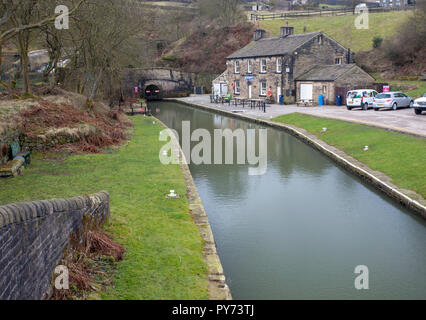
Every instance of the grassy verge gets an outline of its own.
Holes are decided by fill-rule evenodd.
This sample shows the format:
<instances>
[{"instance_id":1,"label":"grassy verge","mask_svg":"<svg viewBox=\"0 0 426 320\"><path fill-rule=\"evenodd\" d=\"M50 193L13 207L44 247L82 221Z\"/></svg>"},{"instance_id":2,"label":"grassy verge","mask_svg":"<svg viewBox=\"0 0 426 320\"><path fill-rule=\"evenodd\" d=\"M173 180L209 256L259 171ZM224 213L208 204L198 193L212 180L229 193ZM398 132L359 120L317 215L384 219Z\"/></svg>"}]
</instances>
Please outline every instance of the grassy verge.
<instances>
[{"instance_id":1,"label":"grassy verge","mask_svg":"<svg viewBox=\"0 0 426 320\"><path fill-rule=\"evenodd\" d=\"M321 17L292 18L278 20L270 20L260 21L260 26L265 29L271 32L272 36L279 36L280 32L280 27L285 25L286 21L295 28L295 33L303 33L305 27L307 32L322 31L336 40L346 47L350 48L354 51L368 50L372 49L372 42L375 35L384 38L395 33L399 25L413 13L409 11L400 11L402 12L369 13L369 29L355 29L355 22L357 15L327 16Z\"/></svg>"},{"instance_id":2,"label":"grassy verge","mask_svg":"<svg viewBox=\"0 0 426 320\"><path fill-rule=\"evenodd\" d=\"M123 261L119 263L113 281L115 285L101 296L106 299L207 299L207 272L202 253L202 241L199 232L188 213L188 204L185 196L178 199L166 199L165 195L173 188L179 195L185 195L186 188L183 176L179 166L175 165L164 166L159 162L158 155L162 143L158 141L158 134L162 127L153 123L151 118L134 117L135 126L133 138L127 146L123 146L119 151L102 154L73 156L58 160L58 155L41 156L36 154L31 168L24 172L24 176L14 179L0 179L0 204L21 201L74 196L106 190L111 195L111 221L107 228L115 240L122 244L126 251Z\"/></svg>"},{"instance_id":3,"label":"grassy verge","mask_svg":"<svg viewBox=\"0 0 426 320\"><path fill-rule=\"evenodd\" d=\"M424 160L426 156L426 139L380 129L358 124L337 120L332 120L294 113L295 114L283 115L272 120L294 125L301 128L305 129L327 143L338 148L373 169L384 173L392 179L392 183L402 188L412 190L426 198L426 163ZM370 147L369 151L363 151L363 147L367 145ZM324 133L319 133L325 126L328 130Z\"/></svg>"},{"instance_id":4,"label":"grassy verge","mask_svg":"<svg viewBox=\"0 0 426 320\"><path fill-rule=\"evenodd\" d=\"M380 75L376 73L372 75L376 78L376 81L381 82L387 83L391 86L391 90L396 91L402 91L411 97L415 99L420 97L421 96L426 93L426 81L418 80L389 80L383 79ZM407 90L405 89L411 87L416 87L415 89Z\"/></svg>"}]
</instances>

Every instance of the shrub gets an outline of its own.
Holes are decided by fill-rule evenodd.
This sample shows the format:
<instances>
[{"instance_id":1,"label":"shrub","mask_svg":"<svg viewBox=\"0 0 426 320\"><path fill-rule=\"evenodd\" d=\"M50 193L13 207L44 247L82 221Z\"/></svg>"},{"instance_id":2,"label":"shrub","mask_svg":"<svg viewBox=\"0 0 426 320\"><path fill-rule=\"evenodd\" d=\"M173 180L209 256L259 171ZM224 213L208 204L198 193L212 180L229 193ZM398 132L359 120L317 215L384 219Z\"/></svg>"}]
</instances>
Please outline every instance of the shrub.
<instances>
[{"instance_id":1,"label":"shrub","mask_svg":"<svg viewBox=\"0 0 426 320\"><path fill-rule=\"evenodd\" d=\"M383 41L383 38L378 36L377 36L373 38L373 48L379 48L381 45Z\"/></svg>"},{"instance_id":2,"label":"shrub","mask_svg":"<svg viewBox=\"0 0 426 320\"><path fill-rule=\"evenodd\" d=\"M176 57L171 55L169 56L164 56L160 58L164 61L169 61L173 62L176 61Z\"/></svg>"}]
</instances>

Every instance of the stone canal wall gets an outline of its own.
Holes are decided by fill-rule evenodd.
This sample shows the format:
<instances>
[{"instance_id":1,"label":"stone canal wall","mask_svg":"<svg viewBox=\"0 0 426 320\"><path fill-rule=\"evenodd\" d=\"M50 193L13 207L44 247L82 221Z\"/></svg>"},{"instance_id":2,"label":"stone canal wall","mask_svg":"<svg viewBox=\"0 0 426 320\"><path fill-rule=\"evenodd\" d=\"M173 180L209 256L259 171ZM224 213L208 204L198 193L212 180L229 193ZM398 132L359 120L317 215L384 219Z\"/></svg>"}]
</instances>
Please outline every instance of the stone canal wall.
<instances>
[{"instance_id":1,"label":"stone canal wall","mask_svg":"<svg viewBox=\"0 0 426 320\"><path fill-rule=\"evenodd\" d=\"M381 172L375 171L342 151L326 143L307 131L296 126L253 117L242 114L203 105L188 102L183 100L175 99L168 99L168 100L205 110L231 117L241 119L258 124L283 130L310 145L327 156L336 163L364 180L377 189L411 210L426 220L426 201L419 195L409 190L403 190L392 184L391 179Z\"/></svg>"},{"instance_id":2,"label":"stone canal wall","mask_svg":"<svg viewBox=\"0 0 426 320\"><path fill-rule=\"evenodd\" d=\"M109 195L106 191L94 195L77 197L69 199L57 199L8 204L0 207L0 300L38 300L48 298L51 292L52 276L57 265L62 261L67 259L66 253L68 248L75 248L85 244L85 230L94 229L101 226L109 217L110 213L109 206Z\"/></svg>"}]
</instances>

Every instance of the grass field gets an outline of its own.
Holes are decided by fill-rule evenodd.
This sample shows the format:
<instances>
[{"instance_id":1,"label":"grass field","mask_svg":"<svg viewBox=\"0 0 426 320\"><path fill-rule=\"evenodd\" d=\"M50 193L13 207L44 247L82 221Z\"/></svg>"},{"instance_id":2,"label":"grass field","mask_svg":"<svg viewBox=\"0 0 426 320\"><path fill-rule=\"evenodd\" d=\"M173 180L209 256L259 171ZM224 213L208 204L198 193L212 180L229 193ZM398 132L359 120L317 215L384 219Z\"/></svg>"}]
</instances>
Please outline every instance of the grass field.
<instances>
[{"instance_id":1,"label":"grass field","mask_svg":"<svg viewBox=\"0 0 426 320\"><path fill-rule=\"evenodd\" d=\"M278 117L272 120L293 125L305 129L330 145L334 146L367 165L372 169L384 173L392 179L392 183L402 188L412 190L426 198L426 163L424 160L426 157L426 139L366 126L338 120L331 120L295 113ZM367 145L370 147L369 151L363 151L363 147ZM327 127L327 132L320 134L321 129Z\"/></svg>"},{"instance_id":2,"label":"grass field","mask_svg":"<svg viewBox=\"0 0 426 320\"><path fill-rule=\"evenodd\" d=\"M0 205L12 202L74 196L93 193L103 190L109 191L111 198L111 220L106 229L113 235L114 240L122 244L126 251L124 260L119 263L114 279L115 286L102 294L103 299L207 299L207 271L202 254L202 239L189 213L184 179L179 166L175 165L164 166L159 161L158 155L162 142L158 142L158 134L162 127L153 123L151 118L134 117L134 136L128 145L123 147L117 152L108 152L104 154L81 155L58 159L58 154L51 154L46 156L36 155L30 168L25 171L23 176L15 179L0 179ZM172 189L181 195L181 199L166 199L165 195Z\"/></svg>"},{"instance_id":3,"label":"grass field","mask_svg":"<svg viewBox=\"0 0 426 320\"><path fill-rule=\"evenodd\" d=\"M382 78L381 78L379 74L373 74L373 75L376 79L377 82L382 82L389 83L391 86L392 90L398 90L402 91L411 97L415 99L420 97L421 96L426 93L426 81L418 80L386 80ZM404 89L408 86L417 86L417 89L407 90Z\"/></svg>"},{"instance_id":4,"label":"grass field","mask_svg":"<svg viewBox=\"0 0 426 320\"><path fill-rule=\"evenodd\" d=\"M353 51L368 50L372 48L372 41L375 36L379 36L384 38L394 33L397 27L413 13L409 11L374 13L369 14L369 29L355 29L355 23L356 15L350 15L318 17L290 19L270 20L260 21L260 27L270 31L273 36L279 36L280 32L280 27L285 25L287 20L290 26L295 27L295 33L303 33L306 26L306 32L322 31Z\"/></svg>"}]
</instances>

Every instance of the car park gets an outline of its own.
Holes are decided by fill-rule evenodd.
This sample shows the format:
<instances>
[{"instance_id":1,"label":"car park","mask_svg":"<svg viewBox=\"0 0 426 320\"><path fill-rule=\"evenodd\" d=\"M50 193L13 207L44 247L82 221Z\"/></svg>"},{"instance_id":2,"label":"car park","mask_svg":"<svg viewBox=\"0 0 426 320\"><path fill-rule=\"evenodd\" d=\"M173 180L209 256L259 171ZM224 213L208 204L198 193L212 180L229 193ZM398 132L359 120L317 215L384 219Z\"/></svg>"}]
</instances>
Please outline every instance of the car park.
<instances>
[{"instance_id":1,"label":"car park","mask_svg":"<svg viewBox=\"0 0 426 320\"><path fill-rule=\"evenodd\" d=\"M422 111L426 111L426 93L422 95L423 96L415 100L412 106L414 108L415 114L419 115L420 113L421 115Z\"/></svg>"},{"instance_id":2,"label":"car park","mask_svg":"<svg viewBox=\"0 0 426 320\"><path fill-rule=\"evenodd\" d=\"M354 108L360 108L364 110L366 110L371 107L373 107L374 98L378 93L377 91L370 89L360 89L358 90L352 90L347 92L346 103L347 108L348 110L352 110Z\"/></svg>"},{"instance_id":3,"label":"car park","mask_svg":"<svg viewBox=\"0 0 426 320\"><path fill-rule=\"evenodd\" d=\"M407 95L401 92L384 92L377 95L374 99L374 110L377 111L384 108L396 110L401 107L412 107L414 104L414 100Z\"/></svg>"}]
</instances>

